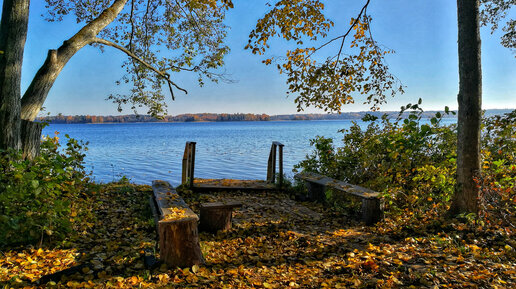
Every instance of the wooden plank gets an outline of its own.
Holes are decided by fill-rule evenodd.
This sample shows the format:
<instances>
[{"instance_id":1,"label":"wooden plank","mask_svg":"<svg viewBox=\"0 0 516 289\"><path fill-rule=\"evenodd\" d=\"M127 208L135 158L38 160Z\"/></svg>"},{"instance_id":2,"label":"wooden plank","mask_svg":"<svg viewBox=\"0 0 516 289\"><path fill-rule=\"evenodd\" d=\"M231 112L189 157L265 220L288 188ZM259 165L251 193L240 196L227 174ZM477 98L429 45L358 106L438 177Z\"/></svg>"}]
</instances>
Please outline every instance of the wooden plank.
<instances>
[{"instance_id":1,"label":"wooden plank","mask_svg":"<svg viewBox=\"0 0 516 289\"><path fill-rule=\"evenodd\" d=\"M361 213L361 218L367 225L371 225L381 220L383 216L382 204L379 193L372 190L327 177L319 174L308 172L303 172L295 175L294 178L303 180L306 184L311 198L314 198L321 201L324 200L324 194L327 189L331 189L339 191L358 197L362 200Z\"/></svg>"},{"instance_id":2,"label":"wooden plank","mask_svg":"<svg viewBox=\"0 0 516 289\"><path fill-rule=\"evenodd\" d=\"M341 181L318 174L309 172L302 172L293 176L297 179L300 179L309 182L317 184L348 193L356 196L362 198L370 199L371 198L379 198L380 194L374 191L360 186L354 185Z\"/></svg>"},{"instance_id":3,"label":"wooden plank","mask_svg":"<svg viewBox=\"0 0 516 289\"><path fill-rule=\"evenodd\" d=\"M334 181L334 179L321 175L315 173L307 172L302 172L300 173L299 173L294 176L296 179L300 179L309 182L325 186L329 183Z\"/></svg>"},{"instance_id":4,"label":"wooden plank","mask_svg":"<svg viewBox=\"0 0 516 289\"><path fill-rule=\"evenodd\" d=\"M279 160L278 158L279 166L279 188L282 188L283 184L283 144L278 143L279 155Z\"/></svg>"},{"instance_id":5,"label":"wooden plank","mask_svg":"<svg viewBox=\"0 0 516 289\"><path fill-rule=\"evenodd\" d=\"M188 206L175 190L168 182L160 180L152 180L152 185L154 196L158 209L161 218L160 222L167 219L171 220L175 217L169 215L175 215L179 218L182 215L183 218L193 218L198 219L198 217ZM178 214L178 209L185 211L181 214Z\"/></svg>"},{"instance_id":6,"label":"wooden plank","mask_svg":"<svg viewBox=\"0 0 516 289\"><path fill-rule=\"evenodd\" d=\"M203 203L199 206L202 208L211 208L215 209L222 208L231 208L242 207L242 203L240 202L235 201L232 201L228 202L217 202L207 203Z\"/></svg>"},{"instance_id":7,"label":"wooden plank","mask_svg":"<svg viewBox=\"0 0 516 289\"><path fill-rule=\"evenodd\" d=\"M265 190L277 190L276 186L273 184L263 180L245 180L223 179L204 179L196 178L194 181L194 185L192 188L195 190L200 190L204 191L209 190L238 190L242 191Z\"/></svg>"}]
</instances>

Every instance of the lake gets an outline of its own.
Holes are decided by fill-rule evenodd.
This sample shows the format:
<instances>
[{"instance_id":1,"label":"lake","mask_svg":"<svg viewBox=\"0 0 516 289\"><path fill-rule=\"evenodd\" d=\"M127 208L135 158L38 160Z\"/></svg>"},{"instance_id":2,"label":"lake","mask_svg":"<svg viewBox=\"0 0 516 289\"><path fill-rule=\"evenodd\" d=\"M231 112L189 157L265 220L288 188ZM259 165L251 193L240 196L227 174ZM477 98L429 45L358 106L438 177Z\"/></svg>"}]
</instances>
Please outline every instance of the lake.
<instances>
[{"instance_id":1,"label":"lake","mask_svg":"<svg viewBox=\"0 0 516 289\"><path fill-rule=\"evenodd\" d=\"M196 142L195 177L208 178L265 179L270 148L273 141L278 141L284 144L284 170L287 175L292 175L292 168L311 152L310 140L319 135L341 139L340 129L349 128L352 124L352 120L333 120L329 121L307 121L213 122L161 123L90 124L53 124L44 128L43 134L53 136L55 131L59 131L62 142L66 133L73 138L89 142L85 160L87 169L92 171L94 180L98 182L110 182L125 176L135 183L150 184L152 180L159 179L168 181L175 185L180 184L181 174L182 158L186 140Z\"/></svg>"}]
</instances>

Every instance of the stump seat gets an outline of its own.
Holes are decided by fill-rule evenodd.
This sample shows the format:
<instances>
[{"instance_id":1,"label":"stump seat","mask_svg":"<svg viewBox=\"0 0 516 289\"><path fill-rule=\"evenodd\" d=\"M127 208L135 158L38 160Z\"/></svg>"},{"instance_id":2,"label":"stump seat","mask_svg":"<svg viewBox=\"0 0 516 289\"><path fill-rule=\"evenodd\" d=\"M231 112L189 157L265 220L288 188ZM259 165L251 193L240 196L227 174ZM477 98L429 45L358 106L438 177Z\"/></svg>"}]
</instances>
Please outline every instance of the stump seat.
<instances>
[{"instance_id":1,"label":"stump seat","mask_svg":"<svg viewBox=\"0 0 516 289\"><path fill-rule=\"evenodd\" d=\"M361 207L361 218L367 225L371 225L380 221L383 216L383 210L380 195L379 193L372 190L324 176L316 173L306 172L302 172L293 176L297 179L304 181L308 190L310 199L322 201L325 197L325 191L329 189L345 193L361 199L362 204Z\"/></svg>"},{"instance_id":2,"label":"stump seat","mask_svg":"<svg viewBox=\"0 0 516 289\"><path fill-rule=\"evenodd\" d=\"M232 213L234 208L242 207L242 204L239 202L215 202L211 203L204 203L200 205L200 221L199 230L208 232L215 233L220 230L225 231L231 229L232 223Z\"/></svg>"}]
</instances>

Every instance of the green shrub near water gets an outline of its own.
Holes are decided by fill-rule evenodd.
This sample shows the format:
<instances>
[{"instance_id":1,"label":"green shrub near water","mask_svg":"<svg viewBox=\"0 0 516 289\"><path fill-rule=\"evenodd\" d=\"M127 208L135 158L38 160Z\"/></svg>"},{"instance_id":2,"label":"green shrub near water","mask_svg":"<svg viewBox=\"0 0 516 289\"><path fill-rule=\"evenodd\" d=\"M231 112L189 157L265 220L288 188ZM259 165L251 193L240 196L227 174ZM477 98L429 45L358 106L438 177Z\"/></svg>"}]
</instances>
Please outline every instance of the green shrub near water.
<instances>
[{"instance_id":1,"label":"green shrub near water","mask_svg":"<svg viewBox=\"0 0 516 289\"><path fill-rule=\"evenodd\" d=\"M444 214L448 207L455 187L456 161L456 124L442 125L443 116L450 113L448 109L429 120L422 120L422 110L419 103L406 105L395 119L391 119L386 115L379 119L368 114L363 120L369 124L364 128L355 122L349 129L341 130L343 134L342 145L335 147L333 139L320 137L310 141L315 150L294 168L319 173L334 178L382 192L385 202L387 215L401 225L422 224ZM516 210L515 186L516 180L516 111L506 115L489 118L484 121L482 154L484 167L479 184L482 188L483 200L481 214L486 221L491 222L516 224L514 219ZM327 196L330 203L339 207L347 207L340 196L329 191Z\"/></svg>"},{"instance_id":2,"label":"green shrub near water","mask_svg":"<svg viewBox=\"0 0 516 289\"><path fill-rule=\"evenodd\" d=\"M62 239L71 231L72 211L72 205L88 182L88 178L83 166L84 152L83 144L66 136L67 140L66 147L61 149L57 135L53 137L47 137L41 142L41 154L33 160L23 160L20 153L12 151L0 151L0 247L9 245L42 243L46 239Z\"/></svg>"}]
</instances>

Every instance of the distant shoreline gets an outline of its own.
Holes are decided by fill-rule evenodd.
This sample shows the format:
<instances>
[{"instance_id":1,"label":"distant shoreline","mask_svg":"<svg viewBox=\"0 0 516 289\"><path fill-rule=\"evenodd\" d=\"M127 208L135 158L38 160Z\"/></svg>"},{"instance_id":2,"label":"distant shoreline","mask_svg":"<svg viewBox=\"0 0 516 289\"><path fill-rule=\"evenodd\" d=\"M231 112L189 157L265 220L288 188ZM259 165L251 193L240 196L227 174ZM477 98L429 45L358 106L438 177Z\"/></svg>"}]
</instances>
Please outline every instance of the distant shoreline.
<instances>
[{"instance_id":1,"label":"distant shoreline","mask_svg":"<svg viewBox=\"0 0 516 289\"><path fill-rule=\"evenodd\" d=\"M175 123L198 122L218 122L241 121L285 121L308 120L361 120L367 113L377 117L381 117L385 114L392 118L397 116L399 112L393 111L383 111L377 112L363 111L361 112L349 112L338 114L287 114L281 115L251 114L237 113L233 114L221 113L223 114L211 113L183 114L172 116L166 116L162 119L158 119L148 115L137 115L103 116L81 115L70 116L59 114L55 116L38 117L36 120L42 122L47 122L51 124L108 124L131 123ZM489 109L484 112L486 117L508 113L514 109ZM433 118L438 111L426 111L422 113L422 118ZM457 118L456 114L443 115L443 118Z\"/></svg>"}]
</instances>

